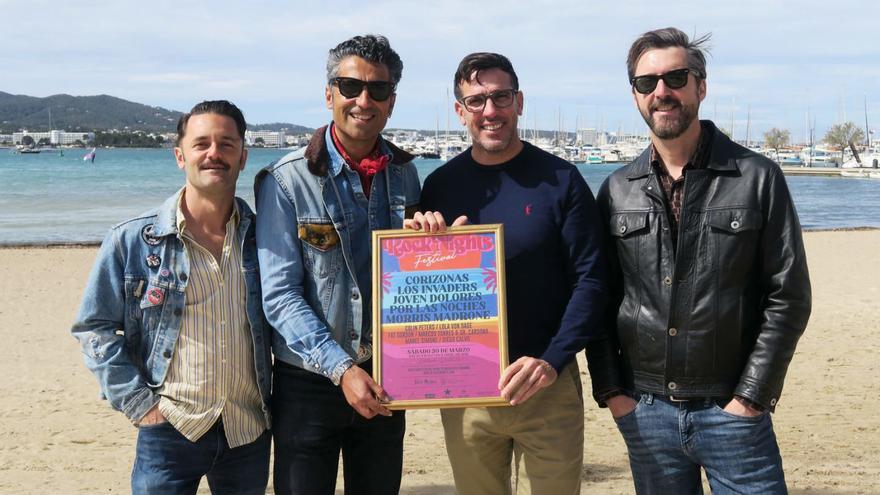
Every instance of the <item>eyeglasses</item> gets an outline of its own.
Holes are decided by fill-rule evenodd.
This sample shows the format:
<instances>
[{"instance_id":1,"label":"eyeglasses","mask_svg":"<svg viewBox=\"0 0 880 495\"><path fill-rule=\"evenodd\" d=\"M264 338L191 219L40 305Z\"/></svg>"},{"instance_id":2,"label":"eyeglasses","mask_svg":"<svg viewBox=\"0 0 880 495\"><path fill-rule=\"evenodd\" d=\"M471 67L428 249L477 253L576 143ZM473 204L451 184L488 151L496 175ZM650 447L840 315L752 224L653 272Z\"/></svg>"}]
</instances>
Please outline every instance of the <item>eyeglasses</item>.
<instances>
[{"instance_id":1,"label":"eyeglasses","mask_svg":"<svg viewBox=\"0 0 880 495\"><path fill-rule=\"evenodd\" d=\"M688 68L684 68L670 71L659 75L645 75L633 77L630 81L635 90L642 94L649 94L655 90L659 80L662 79L665 85L671 89L679 89L688 84L688 74L693 73L695 77L700 77L700 73Z\"/></svg>"},{"instance_id":2,"label":"eyeglasses","mask_svg":"<svg viewBox=\"0 0 880 495\"><path fill-rule=\"evenodd\" d=\"M480 94L463 97L458 101L471 113L481 112L484 108L487 100L490 99L495 107L500 108L506 108L513 104L517 90L513 89L507 89L503 90L498 90L485 94Z\"/></svg>"},{"instance_id":3,"label":"eyeglasses","mask_svg":"<svg viewBox=\"0 0 880 495\"><path fill-rule=\"evenodd\" d=\"M375 101L381 102L386 100L394 93L395 85L389 81L365 81L353 78L345 77L336 77L331 80L331 84L336 85L341 95L347 98L357 98L366 86L369 97Z\"/></svg>"}]
</instances>

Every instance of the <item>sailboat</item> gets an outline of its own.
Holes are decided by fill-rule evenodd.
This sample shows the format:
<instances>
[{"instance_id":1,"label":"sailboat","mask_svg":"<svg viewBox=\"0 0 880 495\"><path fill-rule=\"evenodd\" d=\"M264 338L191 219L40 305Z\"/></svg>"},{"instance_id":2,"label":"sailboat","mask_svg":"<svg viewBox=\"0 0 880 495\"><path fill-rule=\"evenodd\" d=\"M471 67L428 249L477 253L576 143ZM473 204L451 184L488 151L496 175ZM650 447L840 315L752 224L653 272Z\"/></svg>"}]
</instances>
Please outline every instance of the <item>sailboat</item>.
<instances>
[{"instance_id":1,"label":"sailboat","mask_svg":"<svg viewBox=\"0 0 880 495\"><path fill-rule=\"evenodd\" d=\"M94 162L96 155L96 148L94 148L83 157L83 161L88 161L92 163Z\"/></svg>"}]
</instances>

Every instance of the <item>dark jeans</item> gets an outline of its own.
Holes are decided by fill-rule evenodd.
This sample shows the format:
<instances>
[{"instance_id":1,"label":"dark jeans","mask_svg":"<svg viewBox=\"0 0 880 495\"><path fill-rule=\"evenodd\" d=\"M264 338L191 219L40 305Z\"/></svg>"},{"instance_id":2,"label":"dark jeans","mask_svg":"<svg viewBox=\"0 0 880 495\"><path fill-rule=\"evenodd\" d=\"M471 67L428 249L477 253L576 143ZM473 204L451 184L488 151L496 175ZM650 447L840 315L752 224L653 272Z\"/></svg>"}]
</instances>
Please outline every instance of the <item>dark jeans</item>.
<instances>
[{"instance_id":1,"label":"dark jeans","mask_svg":"<svg viewBox=\"0 0 880 495\"><path fill-rule=\"evenodd\" d=\"M228 446L222 424L220 420L196 442L191 442L181 434L168 422L139 427L135 460L131 478L132 494L196 494L201 478L206 475L212 494L264 494L267 488L270 447L270 434L268 430L252 443L234 448Z\"/></svg>"},{"instance_id":2,"label":"dark jeans","mask_svg":"<svg viewBox=\"0 0 880 495\"><path fill-rule=\"evenodd\" d=\"M340 387L334 385L325 377L276 361L273 385L273 432L275 448L273 481L276 494L316 495L334 495L340 449L342 453L346 495L390 495L399 493L402 467L405 416L403 411L395 411L391 417L377 416L371 419L362 418L347 402ZM363 364L363 368L370 373L370 364Z\"/></svg>"},{"instance_id":3,"label":"dark jeans","mask_svg":"<svg viewBox=\"0 0 880 495\"><path fill-rule=\"evenodd\" d=\"M673 402L652 394L642 394L635 411L615 419L627 446L637 494L703 494L700 469L704 468L713 495L738 494L787 494L781 459L770 416L767 412L755 417L743 417L731 414L723 410L726 400L704 399L685 402Z\"/></svg>"}]
</instances>

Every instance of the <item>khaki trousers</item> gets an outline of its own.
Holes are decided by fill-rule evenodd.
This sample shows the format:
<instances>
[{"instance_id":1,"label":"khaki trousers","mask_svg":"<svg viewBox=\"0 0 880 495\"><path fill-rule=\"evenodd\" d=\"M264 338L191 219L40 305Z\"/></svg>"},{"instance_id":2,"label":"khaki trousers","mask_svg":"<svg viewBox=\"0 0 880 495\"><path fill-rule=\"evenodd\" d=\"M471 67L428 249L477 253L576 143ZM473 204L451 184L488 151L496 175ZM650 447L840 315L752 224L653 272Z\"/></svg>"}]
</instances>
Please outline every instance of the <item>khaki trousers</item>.
<instances>
[{"instance_id":1,"label":"khaki trousers","mask_svg":"<svg viewBox=\"0 0 880 495\"><path fill-rule=\"evenodd\" d=\"M453 472L456 488L460 495L504 495L511 494L558 495L579 494L582 470L584 429L583 416L583 395L578 366L576 361L566 367L551 386L541 390L521 405L508 407L445 409L441 411L446 446Z\"/></svg>"}]
</instances>

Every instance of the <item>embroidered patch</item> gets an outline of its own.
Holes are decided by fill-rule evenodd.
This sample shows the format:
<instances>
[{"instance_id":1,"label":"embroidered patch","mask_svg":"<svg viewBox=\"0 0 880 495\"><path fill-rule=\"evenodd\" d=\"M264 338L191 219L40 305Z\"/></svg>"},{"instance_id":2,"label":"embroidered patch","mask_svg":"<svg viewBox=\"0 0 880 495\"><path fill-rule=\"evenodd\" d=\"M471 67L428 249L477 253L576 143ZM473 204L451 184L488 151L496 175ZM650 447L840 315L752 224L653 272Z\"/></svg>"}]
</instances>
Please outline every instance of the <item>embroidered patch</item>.
<instances>
[{"instance_id":1,"label":"embroidered patch","mask_svg":"<svg viewBox=\"0 0 880 495\"><path fill-rule=\"evenodd\" d=\"M150 304L154 306L162 304L164 300L165 294L163 289L157 288L153 288L148 291L147 295L147 299Z\"/></svg>"},{"instance_id":2,"label":"embroidered patch","mask_svg":"<svg viewBox=\"0 0 880 495\"><path fill-rule=\"evenodd\" d=\"M153 246L160 244L162 242L161 238L157 237L152 234L154 226L154 224L150 224L145 226L142 230L141 234L144 241L146 244Z\"/></svg>"},{"instance_id":3,"label":"embroidered patch","mask_svg":"<svg viewBox=\"0 0 880 495\"><path fill-rule=\"evenodd\" d=\"M148 267L153 268L157 268L161 263L161 259L158 255L154 254L151 254L146 257L146 263Z\"/></svg>"},{"instance_id":4,"label":"embroidered patch","mask_svg":"<svg viewBox=\"0 0 880 495\"><path fill-rule=\"evenodd\" d=\"M298 238L319 250L326 251L338 245L340 241L338 234L332 224L300 224L298 227Z\"/></svg>"}]
</instances>

